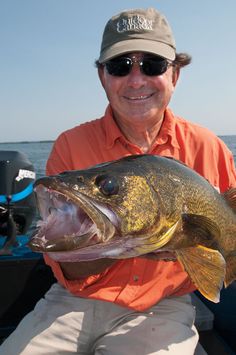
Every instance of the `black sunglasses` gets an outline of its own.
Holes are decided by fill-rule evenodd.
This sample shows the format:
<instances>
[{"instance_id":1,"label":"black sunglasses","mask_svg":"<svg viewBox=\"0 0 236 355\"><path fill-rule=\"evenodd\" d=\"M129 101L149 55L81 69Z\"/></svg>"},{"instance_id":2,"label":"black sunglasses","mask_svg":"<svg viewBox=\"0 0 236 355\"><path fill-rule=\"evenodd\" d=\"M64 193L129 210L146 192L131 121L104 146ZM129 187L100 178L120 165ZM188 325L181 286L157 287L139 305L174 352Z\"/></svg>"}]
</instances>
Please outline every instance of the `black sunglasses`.
<instances>
[{"instance_id":1,"label":"black sunglasses","mask_svg":"<svg viewBox=\"0 0 236 355\"><path fill-rule=\"evenodd\" d=\"M104 65L107 71L111 75L120 77L128 75L131 71L134 63L139 63L140 71L144 74L148 76L156 76L161 75L166 72L166 71L170 65L173 65L172 62L164 58L157 56L145 55L139 60L124 56L120 56L107 61Z\"/></svg>"}]
</instances>

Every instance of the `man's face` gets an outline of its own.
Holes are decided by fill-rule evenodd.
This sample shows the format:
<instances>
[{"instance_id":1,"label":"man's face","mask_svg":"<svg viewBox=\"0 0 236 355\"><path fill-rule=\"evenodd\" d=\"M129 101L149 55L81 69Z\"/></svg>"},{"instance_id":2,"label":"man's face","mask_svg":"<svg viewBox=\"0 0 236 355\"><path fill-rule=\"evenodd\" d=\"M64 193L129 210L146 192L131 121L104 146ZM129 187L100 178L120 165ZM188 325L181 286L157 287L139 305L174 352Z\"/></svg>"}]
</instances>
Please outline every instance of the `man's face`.
<instances>
[{"instance_id":1,"label":"man's face","mask_svg":"<svg viewBox=\"0 0 236 355\"><path fill-rule=\"evenodd\" d=\"M140 71L140 67L137 61L142 60L144 54L140 52L136 52L125 55L134 61L131 71L126 76L116 76L109 74L105 67L99 68L99 73L100 79L113 110L117 122L125 123L129 124L142 125L146 123L154 124L163 118L163 114L169 102L178 78L178 70L173 72L173 67L169 66L167 70L161 75L150 76L146 75Z\"/></svg>"}]
</instances>

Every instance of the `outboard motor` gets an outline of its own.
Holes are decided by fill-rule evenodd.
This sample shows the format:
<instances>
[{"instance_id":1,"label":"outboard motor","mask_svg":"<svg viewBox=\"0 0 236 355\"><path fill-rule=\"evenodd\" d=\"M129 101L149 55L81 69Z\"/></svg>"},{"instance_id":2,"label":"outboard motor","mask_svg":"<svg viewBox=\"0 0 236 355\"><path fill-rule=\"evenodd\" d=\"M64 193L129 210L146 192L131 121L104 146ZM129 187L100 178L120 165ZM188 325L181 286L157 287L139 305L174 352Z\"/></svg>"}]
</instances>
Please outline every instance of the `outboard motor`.
<instances>
[{"instance_id":1,"label":"outboard motor","mask_svg":"<svg viewBox=\"0 0 236 355\"><path fill-rule=\"evenodd\" d=\"M3 246L0 250L0 254L11 254L11 248L17 246L17 235L26 233L34 218L36 210L36 206L35 197L33 191L33 185L36 175L33 166L24 153L16 151L0 151L0 236L7 237Z\"/></svg>"}]
</instances>

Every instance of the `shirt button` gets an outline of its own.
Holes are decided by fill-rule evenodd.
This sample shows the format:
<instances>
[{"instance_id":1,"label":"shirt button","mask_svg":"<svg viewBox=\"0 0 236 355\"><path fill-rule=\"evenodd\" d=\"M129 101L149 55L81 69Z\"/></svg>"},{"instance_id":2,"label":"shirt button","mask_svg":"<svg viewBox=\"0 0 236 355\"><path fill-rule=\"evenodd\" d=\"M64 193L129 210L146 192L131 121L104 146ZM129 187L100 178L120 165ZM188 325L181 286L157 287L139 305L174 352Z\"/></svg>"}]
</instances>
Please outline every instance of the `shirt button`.
<instances>
[{"instance_id":1,"label":"shirt button","mask_svg":"<svg viewBox=\"0 0 236 355\"><path fill-rule=\"evenodd\" d=\"M139 280L139 276L138 275L134 275L133 278L134 281L138 281Z\"/></svg>"}]
</instances>

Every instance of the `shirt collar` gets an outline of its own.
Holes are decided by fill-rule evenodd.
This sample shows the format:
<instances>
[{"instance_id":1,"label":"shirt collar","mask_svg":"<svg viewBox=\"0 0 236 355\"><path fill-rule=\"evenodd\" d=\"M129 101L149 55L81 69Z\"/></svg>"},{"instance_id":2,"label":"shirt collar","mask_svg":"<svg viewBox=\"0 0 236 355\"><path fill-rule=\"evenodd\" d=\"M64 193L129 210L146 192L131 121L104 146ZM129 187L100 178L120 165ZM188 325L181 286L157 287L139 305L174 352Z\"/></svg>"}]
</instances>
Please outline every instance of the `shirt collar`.
<instances>
[{"instance_id":1,"label":"shirt collar","mask_svg":"<svg viewBox=\"0 0 236 355\"><path fill-rule=\"evenodd\" d=\"M156 139L155 145L161 145L166 143L170 138L170 142L173 147L179 148L179 144L176 137L176 118L171 110L168 107L165 112L164 119L159 133ZM126 141L126 139L119 128L114 119L112 109L110 105L108 105L103 118L103 122L105 133L105 140L107 149L111 149L115 143L116 139L122 139Z\"/></svg>"},{"instance_id":2,"label":"shirt collar","mask_svg":"<svg viewBox=\"0 0 236 355\"><path fill-rule=\"evenodd\" d=\"M165 111L164 118L160 131L156 139L156 144L160 145L165 143L169 140L172 146L180 149L178 141L176 137L176 117L171 110L172 109L167 108Z\"/></svg>"}]
</instances>

